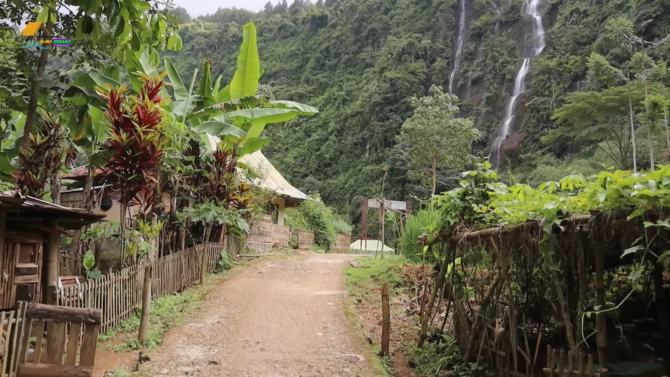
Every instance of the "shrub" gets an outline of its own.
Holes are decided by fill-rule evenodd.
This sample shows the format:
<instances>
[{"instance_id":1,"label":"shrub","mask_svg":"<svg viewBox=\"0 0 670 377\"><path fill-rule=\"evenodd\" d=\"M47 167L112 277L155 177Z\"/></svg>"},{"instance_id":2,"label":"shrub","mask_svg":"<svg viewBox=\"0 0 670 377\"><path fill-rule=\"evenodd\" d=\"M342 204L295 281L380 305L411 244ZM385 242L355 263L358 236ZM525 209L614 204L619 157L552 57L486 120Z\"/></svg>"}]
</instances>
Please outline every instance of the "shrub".
<instances>
[{"instance_id":1,"label":"shrub","mask_svg":"<svg viewBox=\"0 0 670 377\"><path fill-rule=\"evenodd\" d=\"M326 251L329 251L336 238L336 233L334 225L334 217L329 207L328 207L322 202L314 200L306 200L300 207L300 212L304 219L308 229L314 232L315 244Z\"/></svg>"},{"instance_id":2,"label":"shrub","mask_svg":"<svg viewBox=\"0 0 670 377\"><path fill-rule=\"evenodd\" d=\"M300 207L286 209L285 216L285 224L293 229L306 229L314 232L315 236L315 245L328 252L335 241L336 233L341 233L351 235L353 227L347 223L344 219L333 213L332 209L319 200L308 200L302 203ZM297 248L297 236L295 242Z\"/></svg>"},{"instance_id":3,"label":"shrub","mask_svg":"<svg viewBox=\"0 0 670 377\"><path fill-rule=\"evenodd\" d=\"M440 218L439 212L432 210L422 210L407 218L404 231L399 240L399 247L401 254L405 256L408 260L417 261L422 259L423 247L416 245L417 240L420 235L428 231L426 230Z\"/></svg>"},{"instance_id":4,"label":"shrub","mask_svg":"<svg viewBox=\"0 0 670 377\"><path fill-rule=\"evenodd\" d=\"M336 232L336 233L341 234L350 235L352 234L353 226L349 225L345 220L338 216L334 217L333 225Z\"/></svg>"}]
</instances>

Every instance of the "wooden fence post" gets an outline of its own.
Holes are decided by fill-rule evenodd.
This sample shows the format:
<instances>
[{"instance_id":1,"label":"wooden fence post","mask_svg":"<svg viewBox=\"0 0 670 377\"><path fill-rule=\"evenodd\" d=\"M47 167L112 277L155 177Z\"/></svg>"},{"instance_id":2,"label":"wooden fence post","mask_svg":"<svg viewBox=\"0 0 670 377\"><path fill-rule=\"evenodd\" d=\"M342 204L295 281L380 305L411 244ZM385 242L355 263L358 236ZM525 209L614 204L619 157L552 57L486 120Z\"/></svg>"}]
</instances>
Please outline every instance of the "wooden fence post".
<instances>
[{"instance_id":1,"label":"wooden fence post","mask_svg":"<svg viewBox=\"0 0 670 377\"><path fill-rule=\"evenodd\" d=\"M139 333L139 339L142 343L146 341L146 336L148 328L150 315L151 295L151 286L152 264L145 266L145 272L143 285L142 298L141 319Z\"/></svg>"},{"instance_id":2,"label":"wooden fence post","mask_svg":"<svg viewBox=\"0 0 670 377\"><path fill-rule=\"evenodd\" d=\"M381 352L381 356L385 357L390 355L389 349L390 335L390 315L389 292L389 288L387 283L382 288L382 316L383 314L382 323L382 333Z\"/></svg>"}]
</instances>

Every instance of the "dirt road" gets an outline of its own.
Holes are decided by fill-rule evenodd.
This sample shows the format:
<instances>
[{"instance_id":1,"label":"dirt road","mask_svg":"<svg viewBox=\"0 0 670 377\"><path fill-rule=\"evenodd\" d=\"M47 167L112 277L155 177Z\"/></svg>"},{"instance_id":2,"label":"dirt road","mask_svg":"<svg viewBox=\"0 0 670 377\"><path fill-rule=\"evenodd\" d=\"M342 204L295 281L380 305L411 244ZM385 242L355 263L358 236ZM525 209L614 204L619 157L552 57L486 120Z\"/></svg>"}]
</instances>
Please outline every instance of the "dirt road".
<instances>
[{"instance_id":1,"label":"dirt road","mask_svg":"<svg viewBox=\"0 0 670 377\"><path fill-rule=\"evenodd\" d=\"M345 290L343 268L357 256L332 254L308 254L258 262L239 271L216 287L208 296L202 311L192 316L187 324L168 332L161 347L146 352L152 360L141 365L140 371L143 376L190 376L273 377L310 376L369 377L381 375L371 366L369 350L345 314Z\"/></svg>"}]
</instances>

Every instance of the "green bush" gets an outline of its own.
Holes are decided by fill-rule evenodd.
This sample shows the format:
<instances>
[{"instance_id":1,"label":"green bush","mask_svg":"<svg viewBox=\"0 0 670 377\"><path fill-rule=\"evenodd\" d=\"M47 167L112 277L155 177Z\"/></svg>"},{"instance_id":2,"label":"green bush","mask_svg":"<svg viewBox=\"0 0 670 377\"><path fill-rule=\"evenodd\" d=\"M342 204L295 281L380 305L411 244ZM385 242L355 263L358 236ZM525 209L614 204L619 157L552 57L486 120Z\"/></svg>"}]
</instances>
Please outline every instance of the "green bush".
<instances>
[{"instance_id":1,"label":"green bush","mask_svg":"<svg viewBox=\"0 0 670 377\"><path fill-rule=\"evenodd\" d=\"M333 243L335 242L336 234L341 233L351 235L353 227L341 218L333 213L330 207L328 207L322 202L318 200L306 200L300 207L286 209L285 216L285 224L293 229L306 229L314 232L315 236L315 245L326 251L330 250ZM297 247L297 238L295 247Z\"/></svg>"},{"instance_id":2,"label":"green bush","mask_svg":"<svg viewBox=\"0 0 670 377\"><path fill-rule=\"evenodd\" d=\"M416 244L418 237L422 234L427 232L427 228L434 224L440 217L439 211L429 210L422 210L407 218L404 231L400 238L398 243L401 254L411 261L419 261L422 259L423 247Z\"/></svg>"},{"instance_id":3,"label":"green bush","mask_svg":"<svg viewBox=\"0 0 670 377\"><path fill-rule=\"evenodd\" d=\"M314 233L315 244L326 251L329 251L336 238L336 232L333 224L335 219L334 215L332 214L331 209L322 202L314 200L306 200L300 207L300 211L307 225L307 229L313 231Z\"/></svg>"},{"instance_id":4,"label":"green bush","mask_svg":"<svg viewBox=\"0 0 670 377\"><path fill-rule=\"evenodd\" d=\"M347 223L347 222L338 216L334 218L333 225L336 232L336 233L340 234L351 235L352 233L353 227Z\"/></svg>"}]
</instances>

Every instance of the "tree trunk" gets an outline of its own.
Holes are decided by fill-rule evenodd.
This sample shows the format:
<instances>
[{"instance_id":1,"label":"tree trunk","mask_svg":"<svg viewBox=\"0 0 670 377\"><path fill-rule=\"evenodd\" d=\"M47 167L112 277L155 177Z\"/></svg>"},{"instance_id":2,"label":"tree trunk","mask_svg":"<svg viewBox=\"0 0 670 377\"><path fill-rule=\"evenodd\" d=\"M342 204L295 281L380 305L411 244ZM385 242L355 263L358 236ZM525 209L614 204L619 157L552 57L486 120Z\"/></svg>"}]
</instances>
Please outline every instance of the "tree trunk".
<instances>
[{"instance_id":1,"label":"tree trunk","mask_svg":"<svg viewBox=\"0 0 670 377\"><path fill-rule=\"evenodd\" d=\"M434 160L431 165L432 175L432 195L435 195L436 189L436 163Z\"/></svg>"},{"instance_id":2,"label":"tree trunk","mask_svg":"<svg viewBox=\"0 0 670 377\"><path fill-rule=\"evenodd\" d=\"M204 283L207 267L209 240L211 233L212 225L208 224L206 228L205 239L203 244L203 248L201 260L200 283L202 286Z\"/></svg>"},{"instance_id":3,"label":"tree trunk","mask_svg":"<svg viewBox=\"0 0 670 377\"><path fill-rule=\"evenodd\" d=\"M655 171L654 145L653 142L652 133L653 125L648 123L648 143L650 162L650 171ZM644 93L645 103L648 99L648 85L647 80L643 75L644 81ZM643 73L646 68L646 54L643 48L642 57L642 67ZM647 110L648 112L648 107Z\"/></svg>"},{"instance_id":4,"label":"tree trunk","mask_svg":"<svg viewBox=\"0 0 670 377\"><path fill-rule=\"evenodd\" d=\"M51 46L46 49L41 50L41 51L37 66L36 73L32 80L29 96L29 101L26 115L26 119L21 146L23 147L27 147L28 135L32 133L37 111L40 88L44 77L43 76L48 60L49 53ZM48 21L45 26L48 33L52 34L53 25L50 20L51 10L47 14Z\"/></svg>"},{"instance_id":5,"label":"tree trunk","mask_svg":"<svg viewBox=\"0 0 670 377\"><path fill-rule=\"evenodd\" d=\"M51 177L51 192L52 202L59 205L60 204L61 192L61 183L60 174L61 173L57 172Z\"/></svg>"},{"instance_id":6,"label":"tree trunk","mask_svg":"<svg viewBox=\"0 0 670 377\"><path fill-rule=\"evenodd\" d=\"M630 124L630 128L633 153L633 169L635 173L637 173L636 154L636 143L635 134L634 119L632 101L632 96L630 88L630 84L629 82L628 89L629 110Z\"/></svg>"},{"instance_id":7,"label":"tree trunk","mask_svg":"<svg viewBox=\"0 0 670 377\"><path fill-rule=\"evenodd\" d=\"M150 316L151 296L152 265L145 266L145 274L143 283L142 298L141 319L138 339L142 342L146 342L146 336L148 329Z\"/></svg>"}]
</instances>

